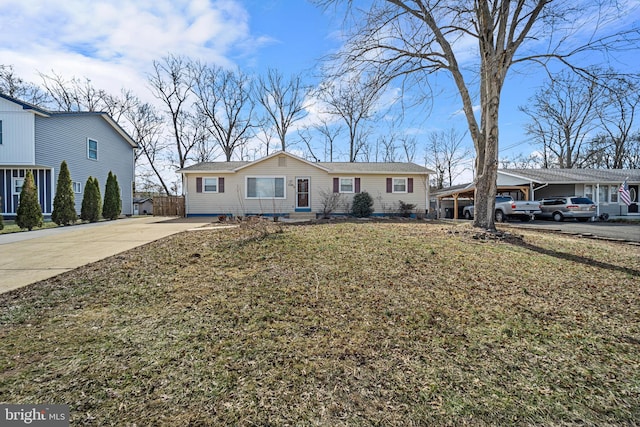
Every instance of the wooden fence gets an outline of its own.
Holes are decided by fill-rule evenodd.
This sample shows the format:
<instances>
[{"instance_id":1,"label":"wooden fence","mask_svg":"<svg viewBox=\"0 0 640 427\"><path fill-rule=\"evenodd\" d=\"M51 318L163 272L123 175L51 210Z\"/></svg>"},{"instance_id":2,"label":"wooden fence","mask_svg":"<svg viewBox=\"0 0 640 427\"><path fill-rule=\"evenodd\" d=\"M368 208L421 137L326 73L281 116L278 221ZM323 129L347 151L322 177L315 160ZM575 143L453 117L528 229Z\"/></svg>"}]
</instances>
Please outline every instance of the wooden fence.
<instances>
[{"instance_id":1,"label":"wooden fence","mask_svg":"<svg viewBox=\"0 0 640 427\"><path fill-rule=\"evenodd\" d=\"M153 212L154 216L174 216L185 217L185 200L184 196L153 196Z\"/></svg>"}]
</instances>

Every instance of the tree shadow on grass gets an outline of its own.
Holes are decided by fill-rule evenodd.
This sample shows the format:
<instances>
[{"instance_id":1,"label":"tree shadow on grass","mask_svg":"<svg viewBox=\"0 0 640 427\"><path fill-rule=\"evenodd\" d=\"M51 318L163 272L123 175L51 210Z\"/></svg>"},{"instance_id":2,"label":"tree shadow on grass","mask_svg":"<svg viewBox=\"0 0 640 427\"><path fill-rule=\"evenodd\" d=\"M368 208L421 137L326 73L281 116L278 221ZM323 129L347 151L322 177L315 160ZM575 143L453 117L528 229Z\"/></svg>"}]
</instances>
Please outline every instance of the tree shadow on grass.
<instances>
[{"instance_id":1,"label":"tree shadow on grass","mask_svg":"<svg viewBox=\"0 0 640 427\"><path fill-rule=\"evenodd\" d=\"M510 239L509 242L514 245L542 254L569 261L608 270L622 272L636 277L640 277L640 271L631 268L612 264L573 254L560 252L540 247L524 241L523 239Z\"/></svg>"}]
</instances>

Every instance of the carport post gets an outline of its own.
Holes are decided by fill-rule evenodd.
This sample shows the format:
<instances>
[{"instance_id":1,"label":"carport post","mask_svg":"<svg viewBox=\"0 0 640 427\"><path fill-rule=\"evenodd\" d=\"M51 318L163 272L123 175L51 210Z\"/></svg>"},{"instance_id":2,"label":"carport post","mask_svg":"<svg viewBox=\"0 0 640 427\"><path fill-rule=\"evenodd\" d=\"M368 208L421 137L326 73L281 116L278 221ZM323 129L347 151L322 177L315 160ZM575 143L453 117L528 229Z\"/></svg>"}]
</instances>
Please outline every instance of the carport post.
<instances>
[{"instance_id":1,"label":"carport post","mask_svg":"<svg viewBox=\"0 0 640 427\"><path fill-rule=\"evenodd\" d=\"M454 208L453 219L458 219L458 199L459 193L458 195L457 193L453 195L454 201Z\"/></svg>"}]
</instances>

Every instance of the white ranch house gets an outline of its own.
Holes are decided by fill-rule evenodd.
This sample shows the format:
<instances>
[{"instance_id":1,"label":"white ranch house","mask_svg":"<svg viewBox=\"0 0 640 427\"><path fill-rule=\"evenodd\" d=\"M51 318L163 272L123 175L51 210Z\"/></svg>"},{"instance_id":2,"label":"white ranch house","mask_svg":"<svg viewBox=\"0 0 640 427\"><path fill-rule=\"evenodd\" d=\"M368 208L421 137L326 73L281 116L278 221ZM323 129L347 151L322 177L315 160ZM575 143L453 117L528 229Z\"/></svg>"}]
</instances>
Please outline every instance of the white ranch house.
<instances>
[{"instance_id":1,"label":"white ranch house","mask_svg":"<svg viewBox=\"0 0 640 427\"><path fill-rule=\"evenodd\" d=\"M429 196L429 175L432 171L416 164L395 162L389 163L311 162L286 152L279 151L256 161L204 162L181 169L186 216L244 216L259 215L295 218L314 218L323 213L323 201L332 195L339 195L342 204L333 214L348 214L353 195L367 191L374 200L374 215L397 215L400 201L416 205L413 215L426 213Z\"/></svg>"}]
</instances>

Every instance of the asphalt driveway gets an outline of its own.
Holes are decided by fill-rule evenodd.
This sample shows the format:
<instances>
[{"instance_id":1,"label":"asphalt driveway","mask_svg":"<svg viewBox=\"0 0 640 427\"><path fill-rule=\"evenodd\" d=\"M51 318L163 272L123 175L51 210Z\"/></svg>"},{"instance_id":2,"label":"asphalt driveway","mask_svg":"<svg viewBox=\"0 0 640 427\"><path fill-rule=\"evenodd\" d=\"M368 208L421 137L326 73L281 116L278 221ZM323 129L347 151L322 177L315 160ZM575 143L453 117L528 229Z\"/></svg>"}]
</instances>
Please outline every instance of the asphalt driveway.
<instances>
[{"instance_id":1,"label":"asphalt driveway","mask_svg":"<svg viewBox=\"0 0 640 427\"><path fill-rule=\"evenodd\" d=\"M623 241L640 243L640 222L630 223L604 222L583 222L567 221L559 222L539 220L535 220L527 223L521 223L514 221L506 224L513 227L518 227L534 229L539 229L571 234L581 235L587 237L592 237Z\"/></svg>"},{"instance_id":2,"label":"asphalt driveway","mask_svg":"<svg viewBox=\"0 0 640 427\"><path fill-rule=\"evenodd\" d=\"M210 224L213 218L196 218L180 219L150 216L146 217L129 218L103 222L0 235L0 294L56 275L176 233Z\"/></svg>"}]
</instances>

